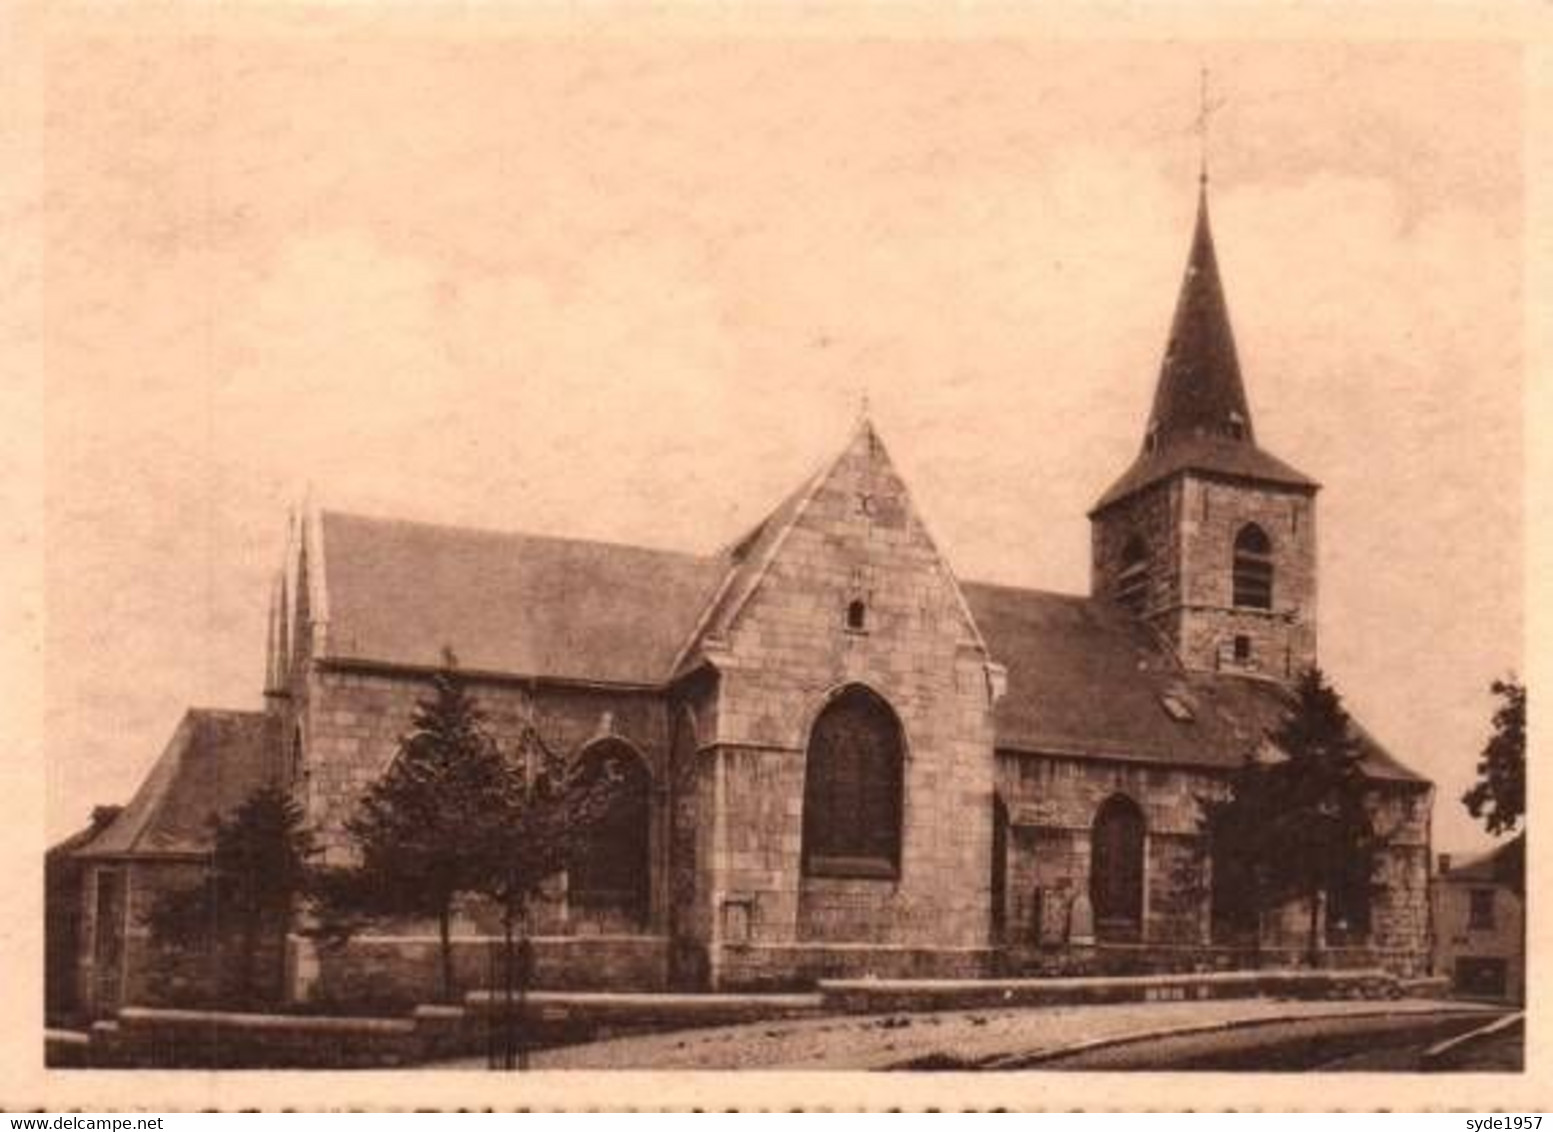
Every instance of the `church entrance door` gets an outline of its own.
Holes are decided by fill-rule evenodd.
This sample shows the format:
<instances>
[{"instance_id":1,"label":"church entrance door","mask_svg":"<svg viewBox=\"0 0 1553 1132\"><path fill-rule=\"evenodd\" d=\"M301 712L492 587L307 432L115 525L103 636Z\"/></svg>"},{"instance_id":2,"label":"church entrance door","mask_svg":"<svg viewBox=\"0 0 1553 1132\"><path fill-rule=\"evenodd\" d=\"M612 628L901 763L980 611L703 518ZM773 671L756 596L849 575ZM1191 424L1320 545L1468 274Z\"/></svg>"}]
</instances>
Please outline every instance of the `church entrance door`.
<instances>
[{"instance_id":1,"label":"church entrance door","mask_svg":"<svg viewBox=\"0 0 1553 1132\"><path fill-rule=\"evenodd\" d=\"M1135 941L1140 938L1143 907L1144 818L1136 804L1124 796L1114 795L1099 808L1092 830L1091 897L1097 937L1104 941Z\"/></svg>"}]
</instances>

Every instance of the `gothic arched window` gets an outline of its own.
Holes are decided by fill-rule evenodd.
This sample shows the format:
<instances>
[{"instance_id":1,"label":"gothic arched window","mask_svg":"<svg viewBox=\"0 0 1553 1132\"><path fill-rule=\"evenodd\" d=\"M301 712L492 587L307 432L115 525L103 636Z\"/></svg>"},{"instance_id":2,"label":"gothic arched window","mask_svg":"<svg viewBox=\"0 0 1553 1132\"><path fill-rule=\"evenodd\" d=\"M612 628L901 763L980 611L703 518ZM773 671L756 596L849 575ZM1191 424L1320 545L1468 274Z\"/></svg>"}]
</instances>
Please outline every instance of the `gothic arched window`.
<instances>
[{"instance_id":1,"label":"gothic arched window","mask_svg":"<svg viewBox=\"0 0 1553 1132\"><path fill-rule=\"evenodd\" d=\"M811 875L893 878L899 871L902 820L903 736L899 720L886 702L866 688L853 685L834 697L819 715L812 728L806 753L802 851L804 871Z\"/></svg>"},{"instance_id":2,"label":"gothic arched window","mask_svg":"<svg viewBox=\"0 0 1553 1132\"><path fill-rule=\"evenodd\" d=\"M1128 539L1123 549L1115 585L1115 600L1124 608L1135 615L1141 615L1147 607L1149 584L1149 561L1147 545L1141 536L1135 534Z\"/></svg>"},{"instance_id":3,"label":"gothic arched window","mask_svg":"<svg viewBox=\"0 0 1553 1132\"><path fill-rule=\"evenodd\" d=\"M639 923L645 922L648 910L648 877L651 776L640 756L630 745L618 740L602 740L585 748L583 775L602 775L613 770L616 780L606 811L590 832L586 843L568 871L568 902L582 910L620 915Z\"/></svg>"},{"instance_id":4,"label":"gothic arched window","mask_svg":"<svg viewBox=\"0 0 1553 1132\"><path fill-rule=\"evenodd\" d=\"M1136 803L1124 795L1116 794L1105 801L1097 812L1091 832L1091 900L1097 937L1108 940L1136 940L1140 937L1143 905L1145 824L1143 815Z\"/></svg>"},{"instance_id":5,"label":"gothic arched window","mask_svg":"<svg viewBox=\"0 0 1553 1132\"><path fill-rule=\"evenodd\" d=\"M1274 573L1271 542L1261 527L1252 523L1241 528L1235 539L1233 551L1233 604L1238 607L1271 609Z\"/></svg>"}]
</instances>

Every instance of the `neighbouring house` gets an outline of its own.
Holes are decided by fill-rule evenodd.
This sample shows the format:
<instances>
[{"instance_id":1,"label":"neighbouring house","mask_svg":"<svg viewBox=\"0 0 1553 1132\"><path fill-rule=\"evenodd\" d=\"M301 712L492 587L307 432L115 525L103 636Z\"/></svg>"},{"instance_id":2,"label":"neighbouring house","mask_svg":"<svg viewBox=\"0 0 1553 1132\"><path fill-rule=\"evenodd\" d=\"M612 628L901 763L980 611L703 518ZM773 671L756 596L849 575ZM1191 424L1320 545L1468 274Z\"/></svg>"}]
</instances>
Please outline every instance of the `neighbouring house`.
<instances>
[{"instance_id":1,"label":"neighbouring house","mask_svg":"<svg viewBox=\"0 0 1553 1132\"><path fill-rule=\"evenodd\" d=\"M1201 842L1200 800L1223 793L1228 773L1267 741L1291 701L1291 679L1317 661L1316 483L1258 445L1219 277L1205 189L1141 451L1091 509L1092 585L1086 596L960 580L927 530L876 429L865 418L839 452L749 531L713 553L687 553L318 511L305 514L275 593L262 713L192 713L126 812L86 848L80 971L99 1012L146 993L137 965L137 913L154 888L200 866L207 817L271 774L291 787L327 860L351 858L345 823L363 790L389 763L445 647L453 648L499 739L512 744L529 728L582 761L620 754L630 766L623 805L536 915L535 975L543 985L637 988L783 987L841 974L975 976L1012 971L1188 968L1280 960L1302 949L1308 916L1300 907L1247 928L1215 914L1213 861ZM1387 835L1364 884L1319 901L1330 961L1420 974L1427 966L1431 785L1362 733L1374 823ZM290 940L289 994L337 999L393 987L428 994L436 979L436 936L428 925L391 924L333 951ZM483 979L495 918L470 905L458 923L458 970L469 984Z\"/></svg>"},{"instance_id":2,"label":"neighbouring house","mask_svg":"<svg viewBox=\"0 0 1553 1132\"><path fill-rule=\"evenodd\" d=\"M1524 869L1525 835L1521 834L1490 852L1457 864L1450 854L1440 854L1433 883L1434 973L1448 976L1457 995L1524 1002L1526 941Z\"/></svg>"},{"instance_id":3,"label":"neighbouring house","mask_svg":"<svg viewBox=\"0 0 1553 1132\"><path fill-rule=\"evenodd\" d=\"M79 854L116 819L123 807L113 805L95 806L88 825L48 849L45 854L45 1016L50 1026L67 1024L81 1017L85 1004L81 999L78 973L87 860Z\"/></svg>"},{"instance_id":4,"label":"neighbouring house","mask_svg":"<svg viewBox=\"0 0 1553 1132\"><path fill-rule=\"evenodd\" d=\"M265 712L189 710L139 789L112 821L71 854L81 871L77 882L76 983L71 992L87 1013L100 1014L130 1003L194 1004L219 997L223 971L208 941L192 941L183 953L164 954L154 947L147 918L159 892L198 883L207 868L213 846L213 820L236 809L253 791L278 780L279 721ZM284 955L274 948L269 958L279 991Z\"/></svg>"}]
</instances>

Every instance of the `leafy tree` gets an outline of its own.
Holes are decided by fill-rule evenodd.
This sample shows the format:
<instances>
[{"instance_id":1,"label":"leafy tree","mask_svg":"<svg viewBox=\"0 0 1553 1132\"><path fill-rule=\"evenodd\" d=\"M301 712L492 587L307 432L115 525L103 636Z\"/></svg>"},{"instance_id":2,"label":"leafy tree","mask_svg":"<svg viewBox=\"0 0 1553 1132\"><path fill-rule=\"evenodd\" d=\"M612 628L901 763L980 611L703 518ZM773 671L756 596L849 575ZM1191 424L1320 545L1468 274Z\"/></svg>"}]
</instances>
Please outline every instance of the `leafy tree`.
<instances>
[{"instance_id":1,"label":"leafy tree","mask_svg":"<svg viewBox=\"0 0 1553 1132\"><path fill-rule=\"evenodd\" d=\"M1297 682L1294 701L1277 729L1270 736L1271 756L1252 753L1232 777L1227 798L1205 802L1203 823L1215 862L1216 890L1223 912L1245 921L1295 898L1308 900L1310 913L1307 953L1313 963L1319 950L1319 897L1322 892L1351 891L1355 885L1369 885L1369 865L1381 840L1372 828L1366 805L1368 782L1362 768L1362 750L1339 696L1318 669L1310 669Z\"/></svg>"},{"instance_id":2,"label":"leafy tree","mask_svg":"<svg viewBox=\"0 0 1553 1132\"><path fill-rule=\"evenodd\" d=\"M1461 798L1472 817L1482 819L1489 833L1496 835L1515 831L1525 816L1525 725L1526 691L1525 686L1513 678L1493 681L1491 691L1501 699L1492 719L1492 733L1483 749L1476 768L1478 780Z\"/></svg>"},{"instance_id":3,"label":"leafy tree","mask_svg":"<svg viewBox=\"0 0 1553 1132\"><path fill-rule=\"evenodd\" d=\"M577 761L548 747L533 726L524 729L513 751L504 752L489 731L484 714L470 694L450 650L444 650L444 666L433 678L433 696L419 703L410 729L386 773L370 787L347 827L361 854L358 865L317 871L312 886L319 921L311 931L327 942L342 940L382 916L431 916L439 921L441 995L449 1001L456 995L450 926L455 902L462 895L482 895L496 902L503 916L509 986L526 981L518 970L517 938L526 929L528 904L548 880L571 866L618 795L619 769L607 760Z\"/></svg>"},{"instance_id":4,"label":"leafy tree","mask_svg":"<svg viewBox=\"0 0 1553 1132\"><path fill-rule=\"evenodd\" d=\"M522 1012L521 999L530 978L531 952L527 936L529 902L551 878L575 865L600 823L620 801L621 766L606 756L595 760L576 760L549 747L532 725L521 734L508 793L502 798L503 820L482 829L486 836L478 850L483 858L475 890L495 900L503 912L505 1013L503 1033L507 1040L503 1053L507 1067L512 1067L515 1051L512 1041L514 1027Z\"/></svg>"},{"instance_id":5,"label":"leafy tree","mask_svg":"<svg viewBox=\"0 0 1553 1132\"><path fill-rule=\"evenodd\" d=\"M228 816L213 819L214 843L209 865L199 885L165 891L155 900L148 918L153 941L163 947L185 947L195 941L208 942L216 958L235 939L237 950L234 980L239 995L247 1000L268 998L276 989L272 981L259 979L258 958L264 940L283 940L291 926L299 896L307 889L313 845L300 807L282 788L271 786L258 789Z\"/></svg>"},{"instance_id":6,"label":"leafy tree","mask_svg":"<svg viewBox=\"0 0 1553 1132\"><path fill-rule=\"evenodd\" d=\"M433 695L418 702L411 726L386 773L371 785L346 827L360 852L359 866L331 870L320 877L316 887L321 923L317 933L326 938L346 937L363 922L383 916L427 916L438 920L440 946L440 991L445 1001L456 994L450 925L457 897L484 888L496 845L502 843L512 800L519 792L519 777L490 734L483 714L468 691L451 650L444 650L444 666L433 677Z\"/></svg>"}]
</instances>

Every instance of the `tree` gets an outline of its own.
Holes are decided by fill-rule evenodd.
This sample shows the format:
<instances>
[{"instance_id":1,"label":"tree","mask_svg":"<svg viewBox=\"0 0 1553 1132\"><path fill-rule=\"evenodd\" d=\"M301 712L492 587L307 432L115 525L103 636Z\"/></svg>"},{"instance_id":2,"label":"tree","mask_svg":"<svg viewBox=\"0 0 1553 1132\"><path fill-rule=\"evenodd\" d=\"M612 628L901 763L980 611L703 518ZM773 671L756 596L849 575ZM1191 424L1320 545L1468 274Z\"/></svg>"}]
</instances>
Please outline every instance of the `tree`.
<instances>
[{"instance_id":1,"label":"tree","mask_svg":"<svg viewBox=\"0 0 1553 1132\"><path fill-rule=\"evenodd\" d=\"M229 816L213 818L214 843L208 867L199 885L160 893L148 916L152 939L162 947L185 947L192 941L207 941L219 963L221 951L234 939L238 950L232 978L238 995L245 1000L262 1000L274 995L273 980L259 980L258 960L264 940L283 941L292 923L298 898L307 889L313 845L299 805L281 788L269 785L254 792Z\"/></svg>"},{"instance_id":2,"label":"tree","mask_svg":"<svg viewBox=\"0 0 1553 1132\"><path fill-rule=\"evenodd\" d=\"M1482 819L1488 832L1493 835L1515 832L1525 815L1525 724L1526 690L1523 684L1512 678L1492 681L1491 690L1501 700L1492 717L1492 733L1482 751L1476 769L1478 780L1461 798L1472 817Z\"/></svg>"},{"instance_id":3,"label":"tree","mask_svg":"<svg viewBox=\"0 0 1553 1132\"><path fill-rule=\"evenodd\" d=\"M620 800L621 767L607 758L584 762L550 748L532 725L520 735L508 791L501 800L502 820L482 828L483 839L477 850L482 859L475 890L493 899L502 910L504 954L503 1064L508 1068L514 1067L514 1028L522 1013L522 998L532 974L527 915L529 903L549 879L573 867L602 820Z\"/></svg>"},{"instance_id":4,"label":"tree","mask_svg":"<svg viewBox=\"0 0 1553 1132\"><path fill-rule=\"evenodd\" d=\"M1232 777L1227 798L1205 802L1203 824L1214 857L1218 898L1231 915L1254 916L1295 898L1309 901L1308 957L1313 964L1319 951L1319 902L1322 893L1346 892L1370 883L1370 863L1380 841L1371 824L1366 804L1369 786L1361 765L1363 753L1340 697L1318 669L1310 669L1297 682L1294 699L1278 728L1268 736L1272 751L1251 754Z\"/></svg>"},{"instance_id":5,"label":"tree","mask_svg":"<svg viewBox=\"0 0 1553 1132\"><path fill-rule=\"evenodd\" d=\"M360 853L360 863L352 868L330 870L315 886L322 923L317 933L329 939L347 936L362 922L382 916L427 916L437 919L440 945L440 993L445 1001L456 994L450 925L457 896L485 888L493 860L493 847L502 843L513 797L519 793L519 777L488 731L483 713L469 694L453 653L444 649L444 665L433 677L433 695L417 703L412 723L387 771L370 786L346 827Z\"/></svg>"}]
</instances>

